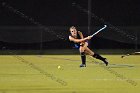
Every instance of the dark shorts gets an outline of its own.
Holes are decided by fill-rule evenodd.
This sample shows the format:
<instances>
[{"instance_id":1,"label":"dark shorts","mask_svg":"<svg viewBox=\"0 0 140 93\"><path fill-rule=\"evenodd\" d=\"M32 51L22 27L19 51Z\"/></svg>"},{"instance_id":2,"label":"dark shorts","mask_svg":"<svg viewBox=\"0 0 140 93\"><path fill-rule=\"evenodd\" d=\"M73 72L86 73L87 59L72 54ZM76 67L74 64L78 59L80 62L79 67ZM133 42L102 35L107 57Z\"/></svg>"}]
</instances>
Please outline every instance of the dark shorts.
<instances>
[{"instance_id":1,"label":"dark shorts","mask_svg":"<svg viewBox=\"0 0 140 93\"><path fill-rule=\"evenodd\" d=\"M77 50L78 49L80 48L80 44L74 44L74 46Z\"/></svg>"},{"instance_id":2,"label":"dark shorts","mask_svg":"<svg viewBox=\"0 0 140 93\"><path fill-rule=\"evenodd\" d=\"M74 46L76 49L79 49L81 45L77 43L75 43ZM89 42L87 41L86 41L87 43Z\"/></svg>"}]
</instances>

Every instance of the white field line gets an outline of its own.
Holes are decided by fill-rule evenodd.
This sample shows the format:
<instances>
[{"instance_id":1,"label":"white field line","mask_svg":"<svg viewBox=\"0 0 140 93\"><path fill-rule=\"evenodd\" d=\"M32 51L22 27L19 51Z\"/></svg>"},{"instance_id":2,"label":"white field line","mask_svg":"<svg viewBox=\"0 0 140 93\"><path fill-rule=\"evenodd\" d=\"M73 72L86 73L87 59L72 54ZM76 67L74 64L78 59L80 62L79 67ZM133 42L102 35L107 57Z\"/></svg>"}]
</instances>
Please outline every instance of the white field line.
<instances>
[{"instance_id":1,"label":"white field line","mask_svg":"<svg viewBox=\"0 0 140 93\"><path fill-rule=\"evenodd\" d=\"M129 79L87 79L85 80L90 80L101 81L125 81ZM64 79L67 80L83 80L85 79ZM130 79L136 81L140 81L140 78L136 79Z\"/></svg>"}]
</instances>

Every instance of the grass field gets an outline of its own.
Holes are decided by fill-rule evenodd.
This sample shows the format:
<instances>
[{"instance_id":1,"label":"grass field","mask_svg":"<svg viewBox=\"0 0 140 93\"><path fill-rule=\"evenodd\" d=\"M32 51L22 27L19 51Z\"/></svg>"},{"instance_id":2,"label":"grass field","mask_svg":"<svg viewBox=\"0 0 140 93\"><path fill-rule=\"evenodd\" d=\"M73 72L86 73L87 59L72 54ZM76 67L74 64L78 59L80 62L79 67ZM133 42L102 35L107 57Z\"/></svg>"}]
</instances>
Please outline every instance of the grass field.
<instances>
[{"instance_id":1,"label":"grass field","mask_svg":"<svg viewBox=\"0 0 140 93\"><path fill-rule=\"evenodd\" d=\"M0 93L139 93L140 89L140 57L139 55L129 56L121 59L121 55L103 55L107 57L110 62L109 66L105 68L104 64L99 63L103 63L98 60L92 60L92 59L88 57L87 60L87 67L85 68L79 68L80 63L81 65L80 56L78 55L42 55L44 56L36 55L1 55L0 58ZM60 64L61 68L59 69L57 68Z\"/></svg>"}]
</instances>

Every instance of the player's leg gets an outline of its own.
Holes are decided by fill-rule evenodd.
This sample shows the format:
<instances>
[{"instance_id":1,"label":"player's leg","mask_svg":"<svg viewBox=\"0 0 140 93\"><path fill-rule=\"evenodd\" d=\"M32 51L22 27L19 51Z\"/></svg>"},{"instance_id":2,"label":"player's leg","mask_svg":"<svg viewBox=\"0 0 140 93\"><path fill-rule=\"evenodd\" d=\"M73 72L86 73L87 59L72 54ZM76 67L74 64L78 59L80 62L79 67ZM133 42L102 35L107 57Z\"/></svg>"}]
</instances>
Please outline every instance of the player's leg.
<instances>
[{"instance_id":1,"label":"player's leg","mask_svg":"<svg viewBox=\"0 0 140 93\"><path fill-rule=\"evenodd\" d=\"M81 67L86 67L86 58L85 51L85 47L81 46L80 46L79 50L80 52L82 63L80 66Z\"/></svg>"},{"instance_id":2,"label":"player's leg","mask_svg":"<svg viewBox=\"0 0 140 93\"><path fill-rule=\"evenodd\" d=\"M89 54L91 56L102 61L106 64L107 67L108 64L107 59L96 53L95 53L92 51L87 47L85 48L85 52Z\"/></svg>"}]
</instances>

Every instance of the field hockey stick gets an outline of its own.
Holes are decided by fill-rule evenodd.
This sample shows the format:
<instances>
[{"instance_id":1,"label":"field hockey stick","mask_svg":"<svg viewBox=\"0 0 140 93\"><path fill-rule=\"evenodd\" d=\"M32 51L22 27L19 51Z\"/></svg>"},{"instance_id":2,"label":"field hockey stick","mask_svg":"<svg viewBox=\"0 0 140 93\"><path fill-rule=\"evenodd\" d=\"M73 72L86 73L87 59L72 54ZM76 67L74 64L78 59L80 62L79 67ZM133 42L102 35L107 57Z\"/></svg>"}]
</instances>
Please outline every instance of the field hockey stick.
<instances>
[{"instance_id":1,"label":"field hockey stick","mask_svg":"<svg viewBox=\"0 0 140 93\"><path fill-rule=\"evenodd\" d=\"M92 35L90 36L92 37L99 33L100 31L104 30L107 26L108 25L104 25L104 27L103 27L96 32Z\"/></svg>"}]
</instances>

